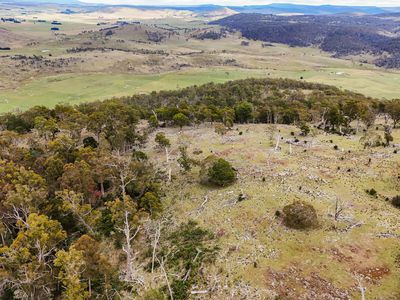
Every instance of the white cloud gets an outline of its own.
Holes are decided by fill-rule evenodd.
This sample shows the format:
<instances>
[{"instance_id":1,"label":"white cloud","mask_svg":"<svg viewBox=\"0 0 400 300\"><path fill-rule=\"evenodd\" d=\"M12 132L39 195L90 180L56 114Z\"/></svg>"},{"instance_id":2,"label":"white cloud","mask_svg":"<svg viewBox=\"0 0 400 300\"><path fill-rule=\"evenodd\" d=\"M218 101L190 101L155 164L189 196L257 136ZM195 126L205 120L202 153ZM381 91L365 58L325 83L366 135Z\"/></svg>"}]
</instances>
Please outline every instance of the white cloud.
<instances>
[{"instance_id":1,"label":"white cloud","mask_svg":"<svg viewBox=\"0 0 400 300\"><path fill-rule=\"evenodd\" d=\"M328 4L332 5L363 6L400 6L399 0L330 0L278 0L270 1L254 0L250 1L234 0L228 1L230 0L158 0L151 2L144 0L81 0L82 2L93 3L119 4L142 5L190 5L211 4L230 5L261 5L273 3L289 3L300 4L317 5Z\"/></svg>"}]
</instances>

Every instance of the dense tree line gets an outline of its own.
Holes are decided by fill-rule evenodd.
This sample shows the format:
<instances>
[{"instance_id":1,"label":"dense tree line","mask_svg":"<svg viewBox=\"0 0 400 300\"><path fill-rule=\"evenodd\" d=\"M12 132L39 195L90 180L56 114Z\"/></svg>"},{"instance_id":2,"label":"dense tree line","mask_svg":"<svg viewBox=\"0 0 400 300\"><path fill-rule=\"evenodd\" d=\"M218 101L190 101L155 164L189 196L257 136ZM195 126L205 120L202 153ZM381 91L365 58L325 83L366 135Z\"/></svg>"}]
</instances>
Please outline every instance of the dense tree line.
<instances>
[{"instance_id":1,"label":"dense tree line","mask_svg":"<svg viewBox=\"0 0 400 300\"><path fill-rule=\"evenodd\" d=\"M298 124L310 122L318 125L325 130L342 133L356 129L349 125L354 121L364 123L367 128L373 125L376 117L382 115L392 118L394 125L398 123L398 114L399 100L383 102L355 93L341 90L331 86L284 79L248 79L219 84L208 84L201 86L196 86L176 91L167 91L145 95L132 96L121 99L124 103L140 108L143 117L148 118L154 126L162 125L194 125L204 122L220 122L229 127L234 123L245 123L249 122L260 123Z\"/></svg>"},{"instance_id":2,"label":"dense tree line","mask_svg":"<svg viewBox=\"0 0 400 300\"><path fill-rule=\"evenodd\" d=\"M396 126L400 120L400 101L381 102L361 95L324 85L281 79L250 79L219 84L208 84L175 91L168 91L73 106L59 105L53 108L35 107L25 112L4 114L0 118L0 294L5 299L110 299L124 293L134 293L145 286L145 278L156 272L162 273L167 282L148 292L147 299L164 299L166 295L173 295L174 299L186 299L192 285L203 280L201 270L206 263L212 262L218 249L213 234L192 222L161 227L164 207L163 201L163 185L172 177L152 164L143 149L150 131L156 127L197 125L206 122L217 122L221 133L240 122L297 124L307 133L308 123L315 123L322 129L343 134L356 130L353 122L362 123L366 127L373 126L376 115L383 114ZM214 157L200 163L190 158L182 146L178 162L185 173L195 165L202 165L202 183L223 186L235 183L236 174L228 162ZM160 132L156 137L156 143L167 152L171 142ZM144 118L149 122L145 127L141 122ZM138 261L147 268L139 268Z\"/></svg>"},{"instance_id":3,"label":"dense tree line","mask_svg":"<svg viewBox=\"0 0 400 300\"><path fill-rule=\"evenodd\" d=\"M87 103L76 106L58 105L54 108L36 107L21 113L9 113L0 117L0 125L3 129L20 133L26 133L36 130L43 139L51 140L66 130L74 139L81 139L86 132L86 143L97 144L102 136L113 150L125 151L139 147L147 137L136 130L136 123L141 119L147 119L152 127L175 125L181 127L188 125L195 125L205 122L220 122L229 127L234 123L263 123L300 124L309 122L319 124L322 129L334 131L351 129L350 124L354 121L362 122L367 127L373 126L376 116L382 115L392 119L394 127L400 121L399 100L381 101L356 93L326 85L286 79L247 79L218 84L211 83L200 86L194 86L179 90L155 92L147 95L137 95L99 102Z\"/></svg>"}]
</instances>

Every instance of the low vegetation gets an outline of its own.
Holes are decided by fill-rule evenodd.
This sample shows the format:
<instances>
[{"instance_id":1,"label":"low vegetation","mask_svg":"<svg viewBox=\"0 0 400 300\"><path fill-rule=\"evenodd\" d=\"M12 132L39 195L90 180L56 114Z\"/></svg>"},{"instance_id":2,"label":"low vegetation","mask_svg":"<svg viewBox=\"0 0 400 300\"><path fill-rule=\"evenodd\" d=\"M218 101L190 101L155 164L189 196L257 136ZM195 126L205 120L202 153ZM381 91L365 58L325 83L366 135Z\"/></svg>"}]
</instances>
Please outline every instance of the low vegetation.
<instances>
[{"instance_id":1,"label":"low vegetation","mask_svg":"<svg viewBox=\"0 0 400 300\"><path fill-rule=\"evenodd\" d=\"M394 197L393 197L392 201L391 201L393 205L394 206L398 208L400 208L400 196L396 196Z\"/></svg>"},{"instance_id":2,"label":"low vegetation","mask_svg":"<svg viewBox=\"0 0 400 300\"><path fill-rule=\"evenodd\" d=\"M236 179L236 173L230 163L225 160L221 158L218 158L212 165L208 170L208 174L209 180L210 183L219 186L226 186L232 184Z\"/></svg>"},{"instance_id":3,"label":"low vegetation","mask_svg":"<svg viewBox=\"0 0 400 300\"><path fill-rule=\"evenodd\" d=\"M398 67L399 22L393 8L318 7L319 12L339 11L388 12L384 15L277 16L254 14L237 14L233 11L287 11L288 5L253 6L224 8L212 5L163 9L81 5L65 0L66 5L0 3L1 22L0 35L0 134L0 299L119 299L158 300L211 299L397 299L399 295L400 261L399 240L400 176L400 127L399 71L383 69ZM310 11L310 6L295 6L300 10ZM211 24L207 21L232 16Z\"/></svg>"},{"instance_id":4,"label":"low vegetation","mask_svg":"<svg viewBox=\"0 0 400 300\"><path fill-rule=\"evenodd\" d=\"M315 228L318 224L318 219L316 211L314 207L307 203L298 201L284 207L283 210L283 220L286 226L296 229L306 229Z\"/></svg>"}]
</instances>

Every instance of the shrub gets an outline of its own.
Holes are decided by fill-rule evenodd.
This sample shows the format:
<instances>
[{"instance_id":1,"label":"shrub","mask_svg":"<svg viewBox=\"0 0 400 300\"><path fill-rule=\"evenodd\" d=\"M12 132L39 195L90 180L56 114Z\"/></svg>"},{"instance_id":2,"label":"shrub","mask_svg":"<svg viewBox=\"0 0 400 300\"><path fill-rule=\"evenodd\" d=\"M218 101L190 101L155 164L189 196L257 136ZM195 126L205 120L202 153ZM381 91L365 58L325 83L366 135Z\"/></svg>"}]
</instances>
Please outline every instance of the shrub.
<instances>
[{"instance_id":1,"label":"shrub","mask_svg":"<svg viewBox=\"0 0 400 300\"><path fill-rule=\"evenodd\" d=\"M202 150L197 148L198 149L194 149L193 152L194 155L199 155L203 153L203 151Z\"/></svg>"},{"instance_id":2,"label":"shrub","mask_svg":"<svg viewBox=\"0 0 400 300\"><path fill-rule=\"evenodd\" d=\"M98 143L93 137L90 136L83 139L83 144L85 148L91 147L91 148L95 149L97 148L99 144Z\"/></svg>"},{"instance_id":3,"label":"shrub","mask_svg":"<svg viewBox=\"0 0 400 300\"><path fill-rule=\"evenodd\" d=\"M311 130L309 126L305 123L302 123L300 126L301 133L303 136L307 136L310 132Z\"/></svg>"},{"instance_id":4,"label":"shrub","mask_svg":"<svg viewBox=\"0 0 400 300\"><path fill-rule=\"evenodd\" d=\"M389 146L391 141L392 143L394 139L392 135L390 134L392 133L386 132L385 131L384 137L386 144L386 146Z\"/></svg>"},{"instance_id":5,"label":"shrub","mask_svg":"<svg viewBox=\"0 0 400 300\"><path fill-rule=\"evenodd\" d=\"M400 195L393 197L391 203L392 201L392 205L397 208L400 208Z\"/></svg>"},{"instance_id":6,"label":"shrub","mask_svg":"<svg viewBox=\"0 0 400 300\"><path fill-rule=\"evenodd\" d=\"M378 147L385 144L382 139L382 138L379 134L371 133L368 132L360 139L360 143L364 146L364 149L376 147Z\"/></svg>"},{"instance_id":7,"label":"shrub","mask_svg":"<svg viewBox=\"0 0 400 300\"><path fill-rule=\"evenodd\" d=\"M236 173L229 162L221 158L217 160L216 160L208 171L209 182L218 186L226 186L232 184L236 179Z\"/></svg>"},{"instance_id":8,"label":"shrub","mask_svg":"<svg viewBox=\"0 0 400 300\"><path fill-rule=\"evenodd\" d=\"M204 159L201 163L201 168L199 174L200 179L200 183L205 185L208 184L209 184L209 180L208 171L211 167L218 159L219 158L214 155L210 155Z\"/></svg>"},{"instance_id":9,"label":"shrub","mask_svg":"<svg viewBox=\"0 0 400 300\"><path fill-rule=\"evenodd\" d=\"M202 267L206 264L212 263L215 259L220 247L217 246L214 234L209 231L198 226L197 222L189 221L186 223L182 224L163 240L161 238L158 257L164 257L168 255L168 259L165 264L170 273L176 273L183 275L175 279L171 283L171 287L174 300L182 300L189 299L191 287L203 279Z\"/></svg>"},{"instance_id":10,"label":"shrub","mask_svg":"<svg viewBox=\"0 0 400 300\"><path fill-rule=\"evenodd\" d=\"M187 300L190 294L190 289L193 283L189 281L186 281L177 279L172 282L171 287L173 293L174 299L179 300Z\"/></svg>"},{"instance_id":11,"label":"shrub","mask_svg":"<svg viewBox=\"0 0 400 300\"><path fill-rule=\"evenodd\" d=\"M134 149L132 153L132 158L137 161L142 162L146 161L148 160L148 156L144 152L140 151Z\"/></svg>"},{"instance_id":12,"label":"shrub","mask_svg":"<svg viewBox=\"0 0 400 300\"><path fill-rule=\"evenodd\" d=\"M191 170L193 165L195 165L197 162L193 159L190 158L187 152L187 147L185 146L179 146L180 156L177 161L179 164L183 172L187 172Z\"/></svg>"},{"instance_id":13,"label":"shrub","mask_svg":"<svg viewBox=\"0 0 400 300\"><path fill-rule=\"evenodd\" d=\"M151 128L157 128L159 125L158 119L155 117L157 116L151 115L148 120L149 124Z\"/></svg>"},{"instance_id":14,"label":"shrub","mask_svg":"<svg viewBox=\"0 0 400 300\"><path fill-rule=\"evenodd\" d=\"M216 133L219 135L223 136L224 135L228 132L228 128L223 124L221 123L217 123L219 124L216 124L214 128Z\"/></svg>"},{"instance_id":15,"label":"shrub","mask_svg":"<svg viewBox=\"0 0 400 300\"><path fill-rule=\"evenodd\" d=\"M170 146L170 141L165 135L165 133L161 132L160 132L156 134L155 141L158 145L161 148L165 148Z\"/></svg>"},{"instance_id":16,"label":"shrub","mask_svg":"<svg viewBox=\"0 0 400 300\"><path fill-rule=\"evenodd\" d=\"M139 201L139 207L141 208L152 215L156 215L162 211L162 205L161 201L157 195L152 192L148 192L144 194L144 195Z\"/></svg>"},{"instance_id":17,"label":"shrub","mask_svg":"<svg viewBox=\"0 0 400 300\"><path fill-rule=\"evenodd\" d=\"M152 289L147 291L146 291L144 295L141 299L144 300L167 300L167 296L161 291L156 289Z\"/></svg>"},{"instance_id":18,"label":"shrub","mask_svg":"<svg viewBox=\"0 0 400 300\"><path fill-rule=\"evenodd\" d=\"M186 115L182 113L178 113L173 116L173 121L175 125L180 127L182 130L182 127L190 124L190 120L189 119Z\"/></svg>"},{"instance_id":19,"label":"shrub","mask_svg":"<svg viewBox=\"0 0 400 300\"><path fill-rule=\"evenodd\" d=\"M373 189L366 190L367 194L371 195L369 196L375 196L373 197L377 196L377 191L376 190L372 188Z\"/></svg>"},{"instance_id":20,"label":"shrub","mask_svg":"<svg viewBox=\"0 0 400 300\"><path fill-rule=\"evenodd\" d=\"M297 201L293 203L284 207L283 212L283 218L285 225L291 228L298 229L307 229L315 227L318 225L318 219L316 211L313 206L302 201Z\"/></svg>"}]
</instances>

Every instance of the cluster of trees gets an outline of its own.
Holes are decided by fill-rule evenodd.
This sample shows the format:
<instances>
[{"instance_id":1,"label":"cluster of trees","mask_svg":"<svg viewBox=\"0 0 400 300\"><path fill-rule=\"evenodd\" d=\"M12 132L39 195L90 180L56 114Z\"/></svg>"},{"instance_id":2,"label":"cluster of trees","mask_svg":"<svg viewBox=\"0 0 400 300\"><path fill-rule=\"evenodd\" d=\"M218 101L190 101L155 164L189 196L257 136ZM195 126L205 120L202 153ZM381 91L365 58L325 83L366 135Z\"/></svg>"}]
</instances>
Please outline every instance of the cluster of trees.
<instances>
[{"instance_id":1,"label":"cluster of trees","mask_svg":"<svg viewBox=\"0 0 400 300\"><path fill-rule=\"evenodd\" d=\"M216 31L212 30L208 31L209 30L193 34L192 37L199 40L203 40L207 39L214 40L218 40L227 36L224 30Z\"/></svg>"},{"instance_id":2,"label":"cluster of trees","mask_svg":"<svg viewBox=\"0 0 400 300\"><path fill-rule=\"evenodd\" d=\"M394 127L400 120L400 100L381 101L348 91L344 91L331 86L284 79L247 79L220 84L209 84L173 91L154 92L148 95L138 95L100 102L82 104L74 107L59 105L52 109L36 107L19 114L6 114L0 118L0 126L10 131L25 133L35 129L47 140L67 129L76 139L81 137L83 129L89 133L94 133L91 137L98 141L101 135L106 139L112 149L127 150L139 146L146 139L135 131L135 124L140 119L147 119L153 127L174 125L180 127L208 122L222 123L229 128L235 123L270 123L291 124L318 123L320 128L344 134L360 128L350 128L353 122L362 123L368 128L373 125L377 116L381 115L391 119Z\"/></svg>"},{"instance_id":3,"label":"cluster of trees","mask_svg":"<svg viewBox=\"0 0 400 300\"><path fill-rule=\"evenodd\" d=\"M222 134L235 123L257 122L270 123L299 124L305 135L310 131L307 122L318 122L322 128L344 133L356 129L350 128L353 121L363 122L367 128L372 125L377 114L383 114L391 118L395 127L400 120L400 101L382 102L353 93L323 85L280 79L250 79L215 85L211 84L175 91L154 93L73 106L59 105L53 108L36 107L21 113L11 113L0 116L0 294L6 299L48 299L61 297L65 299L109 299L125 293L133 293L151 285L145 281L156 273L165 280L154 290L148 291L147 299L164 299L168 295L176 299L186 299L193 285L202 281L202 266L212 261L217 249L213 235L192 222L184 224L168 224L164 219L163 184L171 180L171 174L154 166L143 151L149 133L154 127L195 125L205 122L219 122L216 130ZM236 182L236 171L226 160L212 156L200 163L190 158L185 147L180 147L178 163L186 173L194 166L200 166L200 182L223 187ZM156 137L157 144L169 154L170 141L160 132ZM149 126L142 126L141 119L147 119Z\"/></svg>"},{"instance_id":4,"label":"cluster of trees","mask_svg":"<svg viewBox=\"0 0 400 300\"><path fill-rule=\"evenodd\" d=\"M284 79L247 79L220 84L208 84L201 86L196 86L176 91L167 91L145 95L132 96L121 99L124 103L141 108L144 117L149 119L154 126L165 125L176 125L181 127L190 124L194 125L206 122L215 122L222 123L229 128L235 123L266 123L297 124L312 123L319 124L320 128L326 130L343 134L360 129L351 127L351 123L364 124L367 129L373 125L377 116L381 115L392 119L392 125L396 126L400 119L400 100L383 102L355 93L324 85Z\"/></svg>"},{"instance_id":5,"label":"cluster of trees","mask_svg":"<svg viewBox=\"0 0 400 300\"><path fill-rule=\"evenodd\" d=\"M125 293L134 294L151 286L143 273L163 272L165 280L158 287L156 292L164 298L171 293L175 299L186 299L192 285L199 280L203 264L211 261L216 248L213 244L213 235L192 222L185 224L171 224L166 228L160 225L164 207L162 186L166 179L165 172L156 168L141 150L147 138L147 129L139 129L138 123L143 113L132 106L116 100L76 107L59 105L52 109L37 107L20 114L8 114L1 117L0 148L0 297L10 299L114 299ZM180 239L180 243L164 251L174 238ZM151 269L142 267L150 261L154 263ZM201 255L196 253L194 249L202 249ZM175 275L181 272L181 277Z\"/></svg>"}]
</instances>

